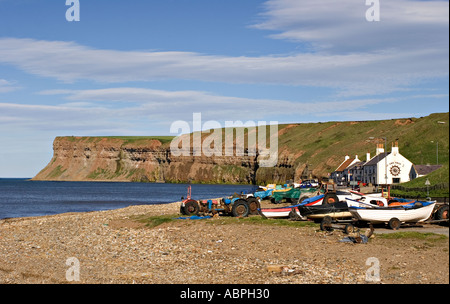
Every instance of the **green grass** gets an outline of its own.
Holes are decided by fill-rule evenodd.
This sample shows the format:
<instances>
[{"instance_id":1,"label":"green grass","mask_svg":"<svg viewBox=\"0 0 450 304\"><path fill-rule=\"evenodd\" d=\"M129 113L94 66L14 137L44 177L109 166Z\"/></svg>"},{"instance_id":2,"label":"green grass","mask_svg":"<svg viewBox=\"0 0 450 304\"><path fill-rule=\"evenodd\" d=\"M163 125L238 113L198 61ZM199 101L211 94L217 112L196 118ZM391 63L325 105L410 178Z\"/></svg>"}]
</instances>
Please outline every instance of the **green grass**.
<instances>
[{"instance_id":1,"label":"green grass","mask_svg":"<svg viewBox=\"0 0 450 304\"><path fill-rule=\"evenodd\" d=\"M124 145L129 144L136 144L145 143L151 140L157 140L164 144L170 143L175 137L171 136L111 136L95 137L97 136L91 137L79 137L69 136L63 138L71 142L84 142L95 143L100 141L103 139L115 139L122 140Z\"/></svg>"},{"instance_id":2,"label":"green grass","mask_svg":"<svg viewBox=\"0 0 450 304\"><path fill-rule=\"evenodd\" d=\"M391 193L393 196L397 196L427 198L427 188L425 185L427 178L430 182L429 191L429 197L449 197L449 164L444 164L443 167L433 172L426 176L418 178L406 183L399 185L399 189L392 189Z\"/></svg>"},{"instance_id":3,"label":"green grass","mask_svg":"<svg viewBox=\"0 0 450 304\"><path fill-rule=\"evenodd\" d=\"M430 242L437 241L447 240L448 238L447 236L439 234L431 233L425 233L409 231L404 232L389 233L383 234L377 234L377 238L388 239L410 239L425 240Z\"/></svg>"},{"instance_id":4,"label":"green grass","mask_svg":"<svg viewBox=\"0 0 450 304\"><path fill-rule=\"evenodd\" d=\"M147 228L152 228L156 227L165 223L169 223L175 221L175 218L181 216L179 215L163 215L159 216L149 216L151 217L145 216L141 216L135 219L138 221L145 224Z\"/></svg>"},{"instance_id":5,"label":"green grass","mask_svg":"<svg viewBox=\"0 0 450 304\"><path fill-rule=\"evenodd\" d=\"M268 225L276 227L292 227L296 228L303 227L319 227L319 225L315 223L307 221L291 221L284 219L267 219L260 216L252 216L244 218L237 218L229 216L222 216L217 219L211 219L195 221L188 221L192 223L200 222L204 222L211 225L256 225ZM169 223L177 220L175 219L181 216L179 213L174 215L148 216L140 216L134 219L139 222L145 224L147 228L152 228L156 227L165 223Z\"/></svg>"},{"instance_id":6,"label":"green grass","mask_svg":"<svg viewBox=\"0 0 450 304\"><path fill-rule=\"evenodd\" d=\"M58 165L53 171L49 173L48 178L52 179L60 177L63 173L67 171L67 169L63 169L61 165Z\"/></svg>"},{"instance_id":7,"label":"green grass","mask_svg":"<svg viewBox=\"0 0 450 304\"><path fill-rule=\"evenodd\" d=\"M119 139L124 141L124 144L129 144L134 143L132 144L139 143L144 141L153 140L157 140L161 142L163 144L169 143L176 137L170 136L148 136L150 137L144 136L116 136L112 137L104 137L106 138L115 139Z\"/></svg>"},{"instance_id":8,"label":"green grass","mask_svg":"<svg viewBox=\"0 0 450 304\"><path fill-rule=\"evenodd\" d=\"M425 187L425 183L427 179L430 181L431 186L447 182L448 184L449 176L449 164L444 164L441 168L433 172L426 176L415 179L407 183L402 184L402 186L409 187Z\"/></svg>"},{"instance_id":9,"label":"green grass","mask_svg":"<svg viewBox=\"0 0 450 304\"><path fill-rule=\"evenodd\" d=\"M319 227L319 225L313 222L307 221L292 221L284 219L270 219L264 218L260 216L251 216L244 218L237 218L225 216L221 216L218 220L209 221L208 224L221 225L239 224L250 225L263 225L291 227Z\"/></svg>"}]
</instances>

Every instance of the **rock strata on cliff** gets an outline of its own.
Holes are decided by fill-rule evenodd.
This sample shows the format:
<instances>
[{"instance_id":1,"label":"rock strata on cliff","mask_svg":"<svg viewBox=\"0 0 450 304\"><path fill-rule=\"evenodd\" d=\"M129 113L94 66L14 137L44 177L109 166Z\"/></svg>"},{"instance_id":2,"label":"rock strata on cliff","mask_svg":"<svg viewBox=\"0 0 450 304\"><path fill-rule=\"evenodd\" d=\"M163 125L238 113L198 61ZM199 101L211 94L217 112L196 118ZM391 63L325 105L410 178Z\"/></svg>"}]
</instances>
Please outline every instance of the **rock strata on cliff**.
<instances>
[{"instance_id":1,"label":"rock strata on cliff","mask_svg":"<svg viewBox=\"0 0 450 304\"><path fill-rule=\"evenodd\" d=\"M259 170L257 156L235 156L231 157L219 156L208 157L203 156L173 156L170 151L169 143L156 139L142 137L137 140L131 141L119 138L81 137L57 137L53 145L54 155L50 162L33 180L78 181L121 181L144 182L165 182L186 183L190 182L203 183L242 183L249 184L269 180L277 182L283 182L292 177L294 171L289 164L283 163L274 168L265 168L268 170Z\"/></svg>"}]
</instances>

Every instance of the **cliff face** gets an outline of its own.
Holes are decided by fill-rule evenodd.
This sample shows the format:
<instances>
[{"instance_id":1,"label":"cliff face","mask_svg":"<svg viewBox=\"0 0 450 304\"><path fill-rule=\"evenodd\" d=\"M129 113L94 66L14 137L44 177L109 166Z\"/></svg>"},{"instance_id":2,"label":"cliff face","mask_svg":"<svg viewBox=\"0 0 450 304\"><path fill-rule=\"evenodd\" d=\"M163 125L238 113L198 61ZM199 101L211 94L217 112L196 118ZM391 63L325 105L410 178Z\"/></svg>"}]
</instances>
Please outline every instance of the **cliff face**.
<instances>
[{"instance_id":1,"label":"cliff face","mask_svg":"<svg viewBox=\"0 0 450 304\"><path fill-rule=\"evenodd\" d=\"M288 157L284 158L285 162L280 163L276 168L260 168L265 170L259 170L257 157L253 156L214 157L198 156L173 156L170 152L169 144L163 144L159 139L141 139L131 142L125 139L116 138L76 137L57 137L53 145L54 155L50 162L33 180L76 181L123 181L146 182L189 182L212 183L250 183L264 182L268 180L276 182L284 182L292 177L294 171Z\"/></svg>"},{"instance_id":2,"label":"cliff face","mask_svg":"<svg viewBox=\"0 0 450 304\"><path fill-rule=\"evenodd\" d=\"M389 152L391 142L398 141L400 153L415 164L436 163L436 148L438 143L440 164L448 164L449 154L449 113L437 113L426 117L391 120L356 122L336 122L280 125L278 132L278 164L272 168L258 167L258 157L252 156L212 157L198 156L173 156L170 151L171 137L158 137L154 138L140 137L111 137L107 138L95 137L59 137L54 140L54 154L52 160L34 179L39 180L74 181L128 181L151 182L248 183L262 184L269 183L283 183L290 179L297 180L301 177L325 177L339 166L347 155L352 156L359 155L360 160L365 161L367 152L375 153L376 144L384 144L386 136Z\"/></svg>"}]
</instances>

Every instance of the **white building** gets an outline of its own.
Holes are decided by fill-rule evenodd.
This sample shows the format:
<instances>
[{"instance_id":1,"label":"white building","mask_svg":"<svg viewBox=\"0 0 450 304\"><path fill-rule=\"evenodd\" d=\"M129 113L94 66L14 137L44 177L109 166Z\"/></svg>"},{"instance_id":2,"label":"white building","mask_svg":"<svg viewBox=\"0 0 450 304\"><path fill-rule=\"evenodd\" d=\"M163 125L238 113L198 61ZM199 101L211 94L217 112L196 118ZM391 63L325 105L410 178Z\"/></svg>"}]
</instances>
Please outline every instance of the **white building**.
<instances>
[{"instance_id":1,"label":"white building","mask_svg":"<svg viewBox=\"0 0 450 304\"><path fill-rule=\"evenodd\" d=\"M398 143L394 143L390 153L385 152L382 144L377 146L376 155L373 157L363 165L363 182L380 185L383 184L397 184L410 181L411 175L411 171L414 165L399 152Z\"/></svg>"},{"instance_id":2,"label":"white building","mask_svg":"<svg viewBox=\"0 0 450 304\"><path fill-rule=\"evenodd\" d=\"M347 155L344 160L339 166L333 173L332 172L330 177L331 177L337 185L346 184L349 180L348 168L352 166L354 164L358 162L361 162L359 161L357 154L355 158L351 158Z\"/></svg>"},{"instance_id":3,"label":"white building","mask_svg":"<svg viewBox=\"0 0 450 304\"><path fill-rule=\"evenodd\" d=\"M386 153L382 144L377 145L376 154L373 158L367 153L365 162L359 160L357 155L354 159L346 156L344 160L336 170L330 175L336 184L347 184L353 181L376 185L389 184L397 184L410 181L412 176L413 164L399 152L398 143L394 143L390 153Z\"/></svg>"}]
</instances>

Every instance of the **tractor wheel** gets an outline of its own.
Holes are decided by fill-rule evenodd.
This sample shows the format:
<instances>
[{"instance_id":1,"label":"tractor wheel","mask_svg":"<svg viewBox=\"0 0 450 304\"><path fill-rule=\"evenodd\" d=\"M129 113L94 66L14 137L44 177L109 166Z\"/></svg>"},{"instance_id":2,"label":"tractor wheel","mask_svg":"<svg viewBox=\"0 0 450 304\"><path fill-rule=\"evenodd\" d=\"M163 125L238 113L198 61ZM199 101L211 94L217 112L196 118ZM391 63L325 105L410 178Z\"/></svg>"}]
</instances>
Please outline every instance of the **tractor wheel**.
<instances>
[{"instance_id":1,"label":"tractor wheel","mask_svg":"<svg viewBox=\"0 0 450 304\"><path fill-rule=\"evenodd\" d=\"M247 217L249 214L250 209L248 204L245 200L241 199L239 199L233 204L232 211L232 215L235 217Z\"/></svg>"},{"instance_id":2,"label":"tractor wheel","mask_svg":"<svg viewBox=\"0 0 450 304\"><path fill-rule=\"evenodd\" d=\"M443 205L436 211L435 216L435 220L442 220L449 219L449 213L448 215L449 209L449 205Z\"/></svg>"},{"instance_id":3,"label":"tractor wheel","mask_svg":"<svg viewBox=\"0 0 450 304\"><path fill-rule=\"evenodd\" d=\"M247 199L247 201L249 208L249 214L254 215L259 215L258 210L260 207L260 203L258 199L254 197L251 197Z\"/></svg>"},{"instance_id":4,"label":"tractor wheel","mask_svg":"<svg viewBox=\"0 0 450 304\"><path fill-rule=\"evenodd\" d=\"M326 194L323 200L323 203L321 204L331 204L339 202L339 200L336 194L332 193L327 193L329 194Z\"/></svg>"},{"instance_id":5,"label":"tractor wheel","mask_svg":"<svg viewBox=\"0 0 450 304\"><path fill-rule=\"evenodd\" d=\"M194 215L198 215L200 208L198 202L194 200L191 200L185 203L184 211L185 215L190 216Z\"/></svg>"}]
</instances>

